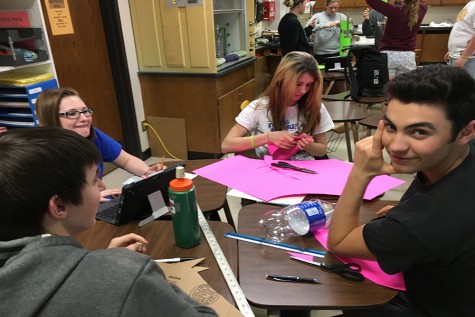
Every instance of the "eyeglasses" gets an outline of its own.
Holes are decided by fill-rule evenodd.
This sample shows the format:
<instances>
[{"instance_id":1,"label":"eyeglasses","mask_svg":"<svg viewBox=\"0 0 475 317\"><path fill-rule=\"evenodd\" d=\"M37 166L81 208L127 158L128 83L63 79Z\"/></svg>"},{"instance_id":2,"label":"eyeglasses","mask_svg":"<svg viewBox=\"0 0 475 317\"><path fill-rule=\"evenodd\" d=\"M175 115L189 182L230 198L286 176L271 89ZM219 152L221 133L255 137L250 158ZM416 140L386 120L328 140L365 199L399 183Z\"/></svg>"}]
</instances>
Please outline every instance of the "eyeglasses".
<instances>
[{"instance_id":1,"label":"eyeglasses","mask_svg":"<svg viewBox=\"0 0 475 317\"><path fill-rule=\"evenodd\" d=\"M89 117L93 115L94 110L92 108L88 108L82 111L74 110L70 110L62 113L58 113L59 116L64 117L71 119L77 119L83 114L87 117Z\"/></svg>"}]
</instances>

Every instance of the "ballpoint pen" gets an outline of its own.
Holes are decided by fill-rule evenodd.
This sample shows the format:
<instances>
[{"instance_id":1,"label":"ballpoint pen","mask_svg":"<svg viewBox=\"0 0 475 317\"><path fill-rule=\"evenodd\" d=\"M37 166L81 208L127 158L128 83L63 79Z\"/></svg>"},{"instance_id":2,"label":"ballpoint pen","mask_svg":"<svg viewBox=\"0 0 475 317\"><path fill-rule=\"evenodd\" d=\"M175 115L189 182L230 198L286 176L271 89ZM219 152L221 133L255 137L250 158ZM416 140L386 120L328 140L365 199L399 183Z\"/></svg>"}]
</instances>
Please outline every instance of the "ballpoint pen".
<instances>
[{"instance_id":1,"label":"ballpoint pen","mask_svg":"<svg viewBox=\"0 0 475 317\"><path fill-rule=\"evenodd\" d=\"M321 284L321 282L319 279L313 278L295 276L289 275L271 274L267 274L266 277L268 279L275 280L273 281L291 282L308 283Z\"/></svg>"},{"instance_id":2,"label":"ballpoint pen","mask_svg":"<svg viewBox=\"0 0 475 317\"><path fill-rule=\"evenodd\" d=\"M155 262L160 263L174 263L187 261L191 260L195 260L197 258L195 257L176 257L178 258L173 258L159 259L155 260Z\"/></svg>"}]
</instances>

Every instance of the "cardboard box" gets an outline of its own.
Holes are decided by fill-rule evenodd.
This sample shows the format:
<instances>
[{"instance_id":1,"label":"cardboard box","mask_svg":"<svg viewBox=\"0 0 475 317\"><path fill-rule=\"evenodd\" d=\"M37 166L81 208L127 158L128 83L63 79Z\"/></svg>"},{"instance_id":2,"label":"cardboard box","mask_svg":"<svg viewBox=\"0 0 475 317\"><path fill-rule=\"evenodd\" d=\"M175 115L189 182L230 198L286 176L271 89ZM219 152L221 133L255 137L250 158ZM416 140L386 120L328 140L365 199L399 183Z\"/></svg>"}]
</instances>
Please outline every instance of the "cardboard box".
<instances>
[{"instance_id":1,"label":"cardboard box","mask_svg":"<svg viewBox=\"0 0 475 317\"><path fill-rule=\"evenodd\" d=\"M186 132L185 119L179 118L172 118L148 116L146 121L154 128L148 127L148 134L151 151L152 156L156 157L177 158L181 160L188 160L187 151L187 147ZM156 131L159 137L154 133L153 129Z\"/></svg>"}]
</instances>

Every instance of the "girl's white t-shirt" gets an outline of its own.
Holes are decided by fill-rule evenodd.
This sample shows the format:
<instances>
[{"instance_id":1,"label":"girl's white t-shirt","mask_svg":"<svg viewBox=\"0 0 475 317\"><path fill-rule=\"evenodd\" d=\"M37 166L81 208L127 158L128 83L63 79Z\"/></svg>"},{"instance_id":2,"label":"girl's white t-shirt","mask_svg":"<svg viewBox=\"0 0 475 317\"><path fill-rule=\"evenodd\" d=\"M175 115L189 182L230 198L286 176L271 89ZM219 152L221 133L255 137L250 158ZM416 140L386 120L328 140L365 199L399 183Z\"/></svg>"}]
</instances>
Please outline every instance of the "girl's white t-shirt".
<instances>
[{"instance_id":1,"label":"girl's white t-shirt","mask_svg":"<svg viewBox=\"0 0 475 317\"><path fill-rule=\"evenodd\" d=\"M252 133L256 135L275 131L271 121L270 113L268 113L268 97L264 97L253 101L245 108L240 113L236 118L236 122ZM286 108L286 131L292 134L298 131L303 131L306 125L306 122L302 117L299 121L298 114L298 109L297 105ZM320 122L313 131L313 135L320 134L328 131L334 127L334 124L328 112L323 104L321 104L320 113L321 117ZM310 160L315 158L305 151L299 151L290 159L295 160ZM266 145L255 148L258 157L262 157L265 155L269 155L269 151Z\"/></svg>"}]
</instances>

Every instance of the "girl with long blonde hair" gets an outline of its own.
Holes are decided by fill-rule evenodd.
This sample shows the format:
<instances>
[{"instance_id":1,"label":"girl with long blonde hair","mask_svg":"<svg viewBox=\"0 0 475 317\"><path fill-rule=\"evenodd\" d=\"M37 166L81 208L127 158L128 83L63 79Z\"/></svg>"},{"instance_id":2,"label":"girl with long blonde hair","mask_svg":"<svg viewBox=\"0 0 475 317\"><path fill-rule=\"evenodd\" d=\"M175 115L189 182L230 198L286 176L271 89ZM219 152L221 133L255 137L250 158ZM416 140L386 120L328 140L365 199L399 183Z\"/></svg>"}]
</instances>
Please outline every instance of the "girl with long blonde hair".
<instances>
[{"instance_id":1,"label":"girl with long blonde hair","mask_svg":"<svg viewBox=\"0 0 475 317\"><path fill-rule=\"evenodd\" d=\"M221 148L223 153L240 152L255 149L259 158L269 153L268 145L272 145L278 148L285 149L298 148L298 152L291 157L291 159L298 160L312 159L326 155L327 143L326 132L330 130L334 125L325 107L321 102L323 80L316 61L310 53L294 51L284 56L279 65L270 84L260 97L249 104L236 118L236 123L231 129L222 143Z\"/></svg>"}]
</instances>

